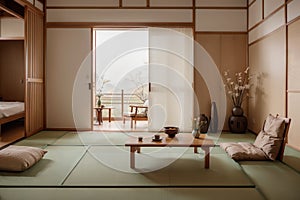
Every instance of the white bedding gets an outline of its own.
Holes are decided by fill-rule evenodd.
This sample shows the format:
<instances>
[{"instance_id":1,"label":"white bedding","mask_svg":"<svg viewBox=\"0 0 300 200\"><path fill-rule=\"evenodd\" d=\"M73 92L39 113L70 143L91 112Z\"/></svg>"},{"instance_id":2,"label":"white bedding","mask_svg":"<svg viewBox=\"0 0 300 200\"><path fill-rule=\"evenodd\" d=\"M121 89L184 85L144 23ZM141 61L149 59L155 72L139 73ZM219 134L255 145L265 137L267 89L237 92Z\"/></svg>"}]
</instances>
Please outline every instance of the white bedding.
<instances>
[{"instance_id":1,"label":"white bedding","mask_svg":"<svg viewBox=\"0 0 300 200\"><path fill-rule=\"evenodd\" d=\"M21 112L24 111L24 102L8 102L0 101L0 118L12 116L13 115Z\"/></svg>"}]
</instances>

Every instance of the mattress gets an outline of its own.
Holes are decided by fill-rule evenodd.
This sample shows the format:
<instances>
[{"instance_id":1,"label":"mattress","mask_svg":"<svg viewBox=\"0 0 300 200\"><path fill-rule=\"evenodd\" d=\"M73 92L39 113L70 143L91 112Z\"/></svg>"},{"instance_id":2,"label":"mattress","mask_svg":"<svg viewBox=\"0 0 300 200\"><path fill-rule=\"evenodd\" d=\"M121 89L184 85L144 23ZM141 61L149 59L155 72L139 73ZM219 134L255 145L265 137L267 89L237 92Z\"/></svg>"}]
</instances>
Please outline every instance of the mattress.
<instances>
[{"instance_id":1,"label":"mattress","mask_svg":"<svg viewBox=\"0 0 300 200\"><path fill-rule=\"evenodd\" d=\"M0 118L6 117L10 117L11 116L24 111L24 102L8 102L0 101Z\"/></svg>"}]
</instances>

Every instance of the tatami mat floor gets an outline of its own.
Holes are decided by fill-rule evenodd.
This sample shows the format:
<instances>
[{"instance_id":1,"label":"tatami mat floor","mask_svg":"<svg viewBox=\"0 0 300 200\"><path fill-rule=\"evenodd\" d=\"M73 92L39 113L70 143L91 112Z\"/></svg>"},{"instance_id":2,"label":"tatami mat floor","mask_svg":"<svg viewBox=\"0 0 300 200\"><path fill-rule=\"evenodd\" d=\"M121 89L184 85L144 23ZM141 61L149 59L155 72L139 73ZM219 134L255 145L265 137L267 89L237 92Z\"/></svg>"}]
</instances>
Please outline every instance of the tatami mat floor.
<instances>
[{"instance_id":1,"label":"tatami mat floor","mask_svg":"<svg viewBox=\"0 0 300 200\"><path fill-rule=\"evenodd\" d=\"M188 149L178 157L177 153L181 151L173 148L172 151L158 149L154 150L145 148L141 155L137 156L137 166L141 169L147 169L174 157L175 159L163 168L145 173L140 173L129 168L129 149L124 146L125 141L131 136L153 134L145 131L137 132L77 132L43 131L14 145L35 146L48 149L48 152L42 160L30 169L22 173L0 172L0 199L113 199L170 199L174 200L223 199L244 199L300 199L298 188L300 184L300 176L297 170L299 153L288 148L287 152L288 163L266 161L262 162L244 162L238 163L229 158L221 148L217 147L211 151L211 169L203 169L203 156L201 152L197 155L193 153L192 149ZM236 141L247 142L253 142L256 136L250 133L238 134L222 133L219 138L216 134L210 136L215 139L216 143Z\"/></svg>"}]
</instances>

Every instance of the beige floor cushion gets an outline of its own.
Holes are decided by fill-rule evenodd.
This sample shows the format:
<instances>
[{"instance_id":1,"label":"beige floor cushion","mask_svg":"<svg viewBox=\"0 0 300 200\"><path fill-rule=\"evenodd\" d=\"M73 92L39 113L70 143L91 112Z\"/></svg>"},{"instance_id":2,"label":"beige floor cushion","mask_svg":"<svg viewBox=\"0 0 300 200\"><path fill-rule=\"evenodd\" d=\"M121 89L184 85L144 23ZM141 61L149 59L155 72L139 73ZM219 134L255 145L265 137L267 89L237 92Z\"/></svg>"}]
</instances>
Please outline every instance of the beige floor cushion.
<instances>
[{"instance_id":1,"label":"beige floor cushion","mask_svg":"<svg viewBox=\"0 0 300 200\"><path fill-rule=\"evenodd\" d=\"M265 121L263 128L256 138L255 142L253 144L249 143L221 143L220 146L222 148L235 160L276 160L277 157L284 139L285 123L286 123L285 118L283 118L269 114Z\"/></svg>"},{"instance_id":2,"label":"beige floor cushion","mask_svg":"<svg viewBox=\"0 0 300 200\"><path fill-rule=\"evenodd\" d=\"M29 168L39 161L45 154L47 151L44 150L39 148L34 147L22 146L17 146L12 145L0 150L0 170L3 171L23 171Z\"/></svg>"},{"instance_id":3,"label":"beige floor cushion","mask_svg":"<svg viewBox=\"0 0 300 200\"><path fill-rule=\"evenodd\" d=\"M232 142L227 142L229 143L220 143L220 147L224 149L229 156L233 159L237 161L248 160L268 160L268 158L264 151L259 148L255 147L253 144L244 142L240 142L236 143Z\"/></svg>"}]
</instances>

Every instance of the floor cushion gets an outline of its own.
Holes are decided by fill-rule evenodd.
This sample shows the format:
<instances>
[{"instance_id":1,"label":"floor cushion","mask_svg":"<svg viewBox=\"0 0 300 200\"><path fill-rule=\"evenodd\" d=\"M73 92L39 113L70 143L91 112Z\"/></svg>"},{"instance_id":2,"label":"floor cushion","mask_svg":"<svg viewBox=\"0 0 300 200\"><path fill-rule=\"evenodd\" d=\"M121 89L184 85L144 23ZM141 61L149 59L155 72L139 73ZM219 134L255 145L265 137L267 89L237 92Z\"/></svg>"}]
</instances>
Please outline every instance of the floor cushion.
<instances>
[{"instance_id":1,"label":"floor cushion","mask_svg":"<svg viewBox=\"0 0 300 200\"><path fill-rule=\"evenodd\" d=\"M23 171L29 168L39 161L39 160L43 158L43 156L48 152L40 148L35 147L21 146L10 145L10 146L0 150L0 170L3 171Z\"/></svg>"},{"instance_id":2,"label":"floor cushion","mask_svg":"<svg viewBox=\"0 0 300 200\"><path fill-rule=\"evenodd\" d=\"M225 150L228 155L233 159L237 161L248 160L268 160L268 156L264 153L264 151L250 143L244 142L237 142L239 143L232 142L228 142L226 143L220 143L220 147Z\"/></svg>"},{"instance_id":3,"label":"floor cushion","mask_svg":"<svg viewBox=\"0 0 300 200\"><path fill-rule=\"evenodd\" d=\"M269 114L266 119L264 123L263 129L261 130L253 144L251 143L240 142L236 143L221 143L220 146L222 148L235 160L276 160L280 150L282 144L283 144L286 120L287 119L278 116L274 116Z\"/></svg>"}]
</instances>

